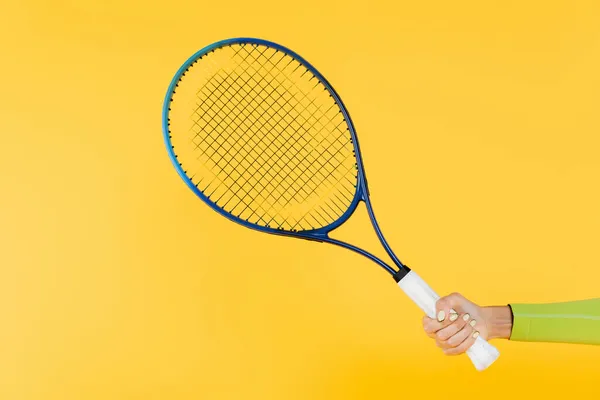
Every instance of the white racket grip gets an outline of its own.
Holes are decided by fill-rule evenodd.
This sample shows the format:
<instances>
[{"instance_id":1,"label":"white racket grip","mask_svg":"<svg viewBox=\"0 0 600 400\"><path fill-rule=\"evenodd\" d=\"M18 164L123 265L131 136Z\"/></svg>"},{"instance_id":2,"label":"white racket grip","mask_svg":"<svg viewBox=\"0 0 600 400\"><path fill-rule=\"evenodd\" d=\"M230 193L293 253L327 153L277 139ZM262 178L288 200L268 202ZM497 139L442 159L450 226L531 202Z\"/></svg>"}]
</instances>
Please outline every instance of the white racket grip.
<instances>
[{"instance_id":1,"label":"white racket grip","mask_svg":"<svg viewBox=\"0 0 600 400\"><path fill-rule=\"evenodd\" d=\"M398 283L400 288L431 318L436 318L436 303L439 298L438 294L429 287L415 272L411 270ZM479 336L471 347L467 350L467 354L478 371L486 370L499 356L499 351L484 339Z\"/></svg>"}]
</instances>

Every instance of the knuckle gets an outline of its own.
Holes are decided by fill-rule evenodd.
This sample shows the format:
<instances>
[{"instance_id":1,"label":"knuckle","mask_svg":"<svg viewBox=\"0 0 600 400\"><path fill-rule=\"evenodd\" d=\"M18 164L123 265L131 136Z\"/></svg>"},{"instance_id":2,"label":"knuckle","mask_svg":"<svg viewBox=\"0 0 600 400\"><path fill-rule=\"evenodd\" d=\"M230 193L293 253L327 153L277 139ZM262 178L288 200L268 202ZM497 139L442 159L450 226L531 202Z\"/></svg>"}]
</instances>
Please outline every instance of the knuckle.
<instances>
[{"instance_id":1,"label":"knuckle","mask_svg":"<svg viewBox=\"0 0 600 400\"><path fill-rule=\"evenodd\" d=\"M423 323L423 328L425 332L429 333L433 333L435 332L435 328L431 321L424 320Z\"/></svg>"},{"instance_id":2,"label":"knuckle","mask_svg":"<svg viewBox=\"0 0 600 400\"><path fill-rule=\"evenodd\" d=\"M448 340L447 336L441 337L437 336L435 339L440 345L440 347L445 348L452 347L448 344Z\"/></svg>"},{"instance_id":3,"label":"knuckle","mask_svg":"<svg viewBox=\"0 0 600 400\"><path fill-rule=\"evenodd\" d=\"M470 334L466 340L458 347L460 347L462 352L465 352L474 344L475 338L473 338L471 334Z\"/></svg>"},{"instance_id":4,"label":"knuckle","mask_svg":"<svg viewBox=\"0 0 600 400\"><path fill-rule=\"evenodd\" d=\"M436 301L436 307L437 309L441 309L445 308L447 302L446 298L441 298Z\"/></svg>"},{"instance_id":5,"label":"knuckle","mask_svg":"<svg viewBox=\"0 0 600 400\"><path fill-rule=\"evenodd\" d=\"M456 346L458 343L459 339L455 335L447 339L447 342L450 347L456 347Z\"/></svg>"},{"instance_id":6,"label":"knuckle","mask_svg":"<svg viewBox=\"0 0 600 400\"><path fill-rule=\"evenodd\" d=\"M446 329L437 333L438 337L438 338L443 341L446 341L452 336L453 332Z\"/></svg>"},{"instance_id":7,"label":"knuckle","mask_svg":"<svg viewBox=\"0 0 600 400\"><path fill-rule=\"evenodd\" d=\"M454 326L456 326L457 331L462 329L465 327L466 323L460 314L459 317L454 323Z\"/></svg>"},{"instance_id":8,"label":"knuckle","mask_svg":"<svg viewBox=\"0 0 600 400\"><path fill-rule=\"evenodd\" d=\"M429 326L429 321L425 318L427 317L423 317L422 322L422 326L426 331Z\"/></svg>"},{"instance_id":9,"label":"knuckle","mask_svg":"<svg viewBox=\"0 0 600 400\"><path fill-rule=\"evenodd\" d=\"M460 293L456 292L452 292L448 297L453 300L461 300L463 297Z\"/></svg>"},{"instance_id":10,"label":"knuckle","mask_svg":"<svg viewBox=\"0 0 600 400\"><path fill-rule=\"evenodd\" d=\"M453 356L457 355L457 353L456 349L450 348L444 350L444 353L449 356Z\"/></svg>"},{"instance_id":11,"label":"knuckle","mask_svg":"<svg viewBox=\"0 0 600 400\"><path fill-rule=\"evenodd\" d=\"M461 344L461 345L456 347L457 349L457 351L459 351L462 353L466 352L469 348L470 348L471 344L468 339L462 343Z\"/></svg>"}]
</instances>

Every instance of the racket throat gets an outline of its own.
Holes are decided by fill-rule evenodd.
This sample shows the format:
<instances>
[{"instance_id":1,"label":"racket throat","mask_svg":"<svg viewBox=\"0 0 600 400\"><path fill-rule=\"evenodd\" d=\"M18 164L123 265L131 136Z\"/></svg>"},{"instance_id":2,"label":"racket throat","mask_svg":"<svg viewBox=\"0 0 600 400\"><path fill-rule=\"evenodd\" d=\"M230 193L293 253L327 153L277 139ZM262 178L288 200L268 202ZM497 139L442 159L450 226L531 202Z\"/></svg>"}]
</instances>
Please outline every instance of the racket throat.
<instances>
[{"instance_id":1,"label":"racket throat","mask_svg":"<svg viewBox=\"0 0 600 400\"><path fill-rule=\"evenodd\" d=\"M403 266L403 267L393 274L393 277L396 283L400 282L411 270L408 266L404 265Z\"/></svg>"}]
</instances>

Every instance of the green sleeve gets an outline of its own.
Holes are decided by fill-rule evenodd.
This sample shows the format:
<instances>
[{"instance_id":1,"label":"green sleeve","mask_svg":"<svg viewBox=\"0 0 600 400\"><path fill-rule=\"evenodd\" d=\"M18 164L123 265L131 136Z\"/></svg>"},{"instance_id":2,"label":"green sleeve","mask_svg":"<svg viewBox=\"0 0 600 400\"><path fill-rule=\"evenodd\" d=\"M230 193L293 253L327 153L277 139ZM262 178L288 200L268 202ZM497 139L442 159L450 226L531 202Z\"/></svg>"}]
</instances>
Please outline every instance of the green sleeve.
<instances>
[{"instance_id":1,"label":"green sleeve","mask_svg":"<svg viewBox=\"0 0 600 400\"><path fill-rule=\"evenodd\" d=\"M593 299L558 303L542 304L510 304L513 315L513 325L510 340L529 342L549 342L600 345L600 299Z\"/></svg>"}]
</instances>

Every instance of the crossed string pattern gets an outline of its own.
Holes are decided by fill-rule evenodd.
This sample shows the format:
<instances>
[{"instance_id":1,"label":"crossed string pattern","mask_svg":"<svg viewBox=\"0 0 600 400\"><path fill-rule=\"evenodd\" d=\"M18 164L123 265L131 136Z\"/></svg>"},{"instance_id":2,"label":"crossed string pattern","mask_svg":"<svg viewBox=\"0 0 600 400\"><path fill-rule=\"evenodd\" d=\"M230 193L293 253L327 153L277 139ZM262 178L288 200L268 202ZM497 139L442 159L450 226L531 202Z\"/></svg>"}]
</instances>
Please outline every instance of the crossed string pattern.
<instances>
[{"instance_id":1,"label":"crossed string pattern","mask_svg":"<svg viewBox=\"0 0 600 400\"><path fill-rule=\"evenodd\" d=\"M356 193L357 171L354 149L348 126L339 107L324 85L302 64L287 54L267 46L251 44L238 44L219 48L196 61L181 78L174 93L169 118L171 139L175 153L186 174L204 195L227 212L253 224L289 231L311 230L326 226L335 221L347 210Z\"/></svg>"}]
</instances>

